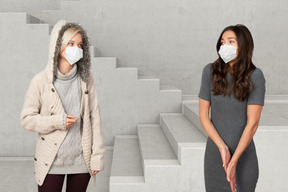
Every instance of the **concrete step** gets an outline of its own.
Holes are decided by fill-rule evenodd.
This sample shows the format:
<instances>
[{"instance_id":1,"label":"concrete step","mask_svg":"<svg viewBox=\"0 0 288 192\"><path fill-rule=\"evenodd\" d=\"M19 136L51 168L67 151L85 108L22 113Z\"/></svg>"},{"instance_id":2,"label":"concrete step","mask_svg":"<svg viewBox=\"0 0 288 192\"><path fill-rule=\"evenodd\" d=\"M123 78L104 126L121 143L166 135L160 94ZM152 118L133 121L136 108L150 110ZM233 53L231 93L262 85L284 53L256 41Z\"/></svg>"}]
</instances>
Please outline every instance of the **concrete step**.
<instances>
[{"instance_id":1,"label":"concrete step","mask_svg":"<svg viewBox=\"0 0 288 192\"><path fill-rule=\"evenodd\" d=\"M148 76L143 75L141 76L139 76L138 79L141 80L146 80L155 81L159 81L159 79L153 76L150 76L146 75Z\"/></svg>"},{"instance_id":2,"label":"concrete step","mask_svg":"<svg viewBox=\"0 0 288 192\"><path fill-rule=\"evenodd\" d=\"M43 27L43 26L47 27L50 25L46 24L42 24L44 23L39 19L31 15L24 12L0 12L0 17L2 18L1 22L6 24L6 23L22 25L26 24L28 26L38 26ZM18 27L20 27L19 25Z\"/></svg>"},{"instance_id":3,"label":"concrete step","mask_svg":"<svg viewBox=\"0 0 288 192\"><path fill-rule=\"evenodd\" d=\"M91 66L94 70L95 67L95 70L99 70L100 67L101 69L106 70L104 69L108 70L114 69L116 68L116 64L117 60L116 57L91 57Z\"/></svg>"},{"instance_id":4,"label":"concrete step","mask_svg":"<svg viewBox=\"0 0 288 192\"><path fill-rule=\"evenodd\" d=\"M138 124L138 135L139 143L143 165L144 171L145 180L145 184L143 188L145 192L150 191L163 191L167 192L184 191L189 191L196 192L204 190L203 177L203 168L202 164L204 155L204 151L203 147L199 149L200 148L191 148L191 146L182 146L181 151L181 159L182 157L181 166L170 143L162 129L159 124ZM199 167L199 163L201 164Z\"/></svg>"},{"instance_id":5,"label":"concrete step","mask_svg":"<svg viewBox=\"0 0 288 192\"><path fill-rule=\"evenodd\" d=\"M206 138L198 129L195 125L190 122L183 114L177 113L163 114L165 113L161 114L160 115L160 123L164 132L168 139L172 147L180 162L181 164L181 155L182 149L186 148L195 149L203 149L205 148Z\"/></svg>"},{"instance_id":6,"label":"concrete step","mask_svg":"<svg viewBox=\"0 0 288 192\"><path fill-rule=\"evenodd\" d=\"M117 188L122 186L129 185L144 185L144 175L141 161L141 157L139 148L138 139L136 135L119 135L115 137L115 139L113 155L111 171L110 180L110 192L117 191Z\"/></svg>"},{"instance_id":7,"label":"concrete step","mask_svg":"<svg viewBox=\"0 0 288 192\"><path fill-rule=\"evenodd\" d=\"M190 95L182 94L182 103L187 103L185 102L192 103L198 102L198 96L196 95Z\"/></svg>"},{"instance_id":8,"label":"concrete step","mask_svg":"<svg viewBox=\"0 0 288 192\"><path fill-rule=\"evenodd\" d=\"M99 54L98 52L99 52L97 48L93 46L90 45L90 55L91 59L100 55Z\"/></svg>"},{"instance_id":9,"label":"concrete step","mask_svg":"<svg viewBox=\"0 0 288 192\"><path fill-rule=\"evenodd\" d=\"M54 10L43 10L42 13L42 20L47 23L48 23L52 26L54 26L56 24L58 20L63 19L67 19L73 21L75 21L67 18L67 14L76 14L70 11L73 11L68 9L72 7L71 6L75 8L75 7L79 8L81 2L79 1L81 0L66 0L64 1L60 1L60 5L58 9ZM64 9L65 13L64 15L63 11ZM75 10L74 8L73 10Z\"/></svg>"},{"instance_id":10,"label":"concrete step","mask_svg":"<svg viewBox=\"0 0 288 192\"><path fill-rule=\"evenodd\" d=\"M199 117L199 103L197 102L191 102L187 103L183 103L182 106L182 112L186 117L188 119L198 128L198 130L202 132L202 134L206 136L207 138L207 135L205 131L202 127Z\"/></svg>"},{"instance_id":11,"label":"concrete step","mask_svg":"<svg viewBox=\"0 0 288 192\"><path fill-rule=\"evenodd\" d=\"M42 13L42 18L43 22L47 23L52 26L53 26L61 19L65 19L61 17L63 16L62 15L60 10L43 10Z\"/></svg>"},{"instance_id":12,"label":"concrete step","mask_svg":"<svg viewBox=\"0 0 288 192\"><path fill-rule=\"evenodd\" d=\"M159 92L160 88L160 79L154 78L156 77L148 76L138 76L138 79L137 84L142 87L147 87L147 89L148 89L152 92Z\"/></svg>"},{"instance_id":13,"label":"concrete step","mask_svg":"<svg viewBox=\"0 0 288 192\"><path fill-rule=\"evenodd\" d=\"M138 69L133 67L117 67L116 70L118 72L121 77L121 78L126 79L134 80L135 78L135 80L138 79Z\"/></svg>"},{"instance_id":14,"label":"concrete step","mask_svg":"<svg viewBox=\"0 0 288 192\"><path fill-rule=\"evenodd\" d=\"M27 24L39 24L43 22L39 19L31 15L27 14Z\"/></svg>"},{"instance_id":15,"label":"concrete step","mask_svg":"<svg viewBox=\"0 0 288 192\"><path fill-rule=\"evenodd\" d=\"M175 91L180 91L181 93L181 90L176 87L172 85L166 85L162 84L160 87L160 90L164 92Z\"/></svg>"},{"instance_id":16,"label":"concrete step","mask_svg":"<svg viewBox=\"0 0 288 192\"><path fill-rule=\"evenodd\" d=\"M259 125L259 127L276 126L288 126L288 100L285 100L286 97L282 96L268 96L268 100L265 100L265 104L262 111L260 120ZM202 133L206 135L206 134L200 122L199 117L199 103L197 102L183 102L182 106L182 110L185 115Z\"/></svg>"},{"instance_id":17,"label":"concrete step","mask_svg":"<svg viewBox=\"0 0 288 192\"><path fill-rule=\"evenodd\" d=\"M283 103L287 104L288 102L288 95L265 95L265 103L276 103L285 104Z\"/></svg>"},{"instance_id":18,"label":"concrete step","mask_svg":"<svg viewBox=\"0 0 288 192\"><path fill-rule=\"evenodd\" d=\"M148 166L159 166L178 165L179 167L179 163L177 158L168 140L159 124L140 124L136 127L138 127L138 137L141 154L142 157L143 167Z\"/></svg>"},{"instance_id":19,"label":"concrete step","mask_svg":"<svg viewBox=\"0 0 288 192\"><path fill-rule=\"evenodd\" d=\"M281 101L275 102L269 102L269 99L268 102L264 101L266 102L263 108L259 124L259 127L268 126L288 126L288 102L279 102Z\"/></svg>"}]
</instances>

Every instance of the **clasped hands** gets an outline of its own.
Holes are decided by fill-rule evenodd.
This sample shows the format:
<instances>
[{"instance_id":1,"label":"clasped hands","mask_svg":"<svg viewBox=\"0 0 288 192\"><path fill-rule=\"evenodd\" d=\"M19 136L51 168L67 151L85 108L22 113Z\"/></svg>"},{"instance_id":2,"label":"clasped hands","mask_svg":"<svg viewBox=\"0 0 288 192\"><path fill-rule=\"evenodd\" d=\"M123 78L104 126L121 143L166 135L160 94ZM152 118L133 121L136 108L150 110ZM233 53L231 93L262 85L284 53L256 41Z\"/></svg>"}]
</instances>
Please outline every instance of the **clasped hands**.
<instances>
[{"instance_id":1,"label":"clasped hands","mask_svg":"<svg viewBox=\"0 0 288 192\"><path fill-rule=\"evenodd\" d=\"M234 162L231 158L230 152L227 146L225 144L225 146L219 149L221 156L223 164L223 167L225 171L227 176L226 178L230 184L231 190L232 192L236 192L236 170L237 162Z\"/></svg>"}]
</instances>

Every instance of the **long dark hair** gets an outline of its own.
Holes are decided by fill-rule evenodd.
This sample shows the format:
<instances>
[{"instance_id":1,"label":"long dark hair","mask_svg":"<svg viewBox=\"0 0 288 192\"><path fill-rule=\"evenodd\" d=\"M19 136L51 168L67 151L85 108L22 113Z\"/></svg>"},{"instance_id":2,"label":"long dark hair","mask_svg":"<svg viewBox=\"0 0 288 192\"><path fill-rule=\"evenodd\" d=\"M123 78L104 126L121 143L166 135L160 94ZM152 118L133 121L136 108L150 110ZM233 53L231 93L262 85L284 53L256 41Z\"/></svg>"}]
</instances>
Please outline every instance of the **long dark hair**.
<instances>
[{"instance_id":1,"label":"long dark hair","mask_svg":"<svg viewBox=\"0 0 288 192\"><path fill-rule=\"evenodd\" d=\"M241 101L245 101L247 97L249 92L251 92L253 88L253 84L250 79L251 74L256 68L252 61L252 58L254 46L252 35L246 26L239 24L237 25L229 26L224 29L220 35L216 45L217 54L220 48L222 36L226 31L233 31L236 36L238 47L238 56L234 59L233 70L232 87L230 87L226 79L226 76L228 72L229 64L226 64L219 55L218 59L212 64L212 90L214 93L214 95L225 95L223 96L230 95L232 92L235 98Z\"/></svg>"}]
</instances>

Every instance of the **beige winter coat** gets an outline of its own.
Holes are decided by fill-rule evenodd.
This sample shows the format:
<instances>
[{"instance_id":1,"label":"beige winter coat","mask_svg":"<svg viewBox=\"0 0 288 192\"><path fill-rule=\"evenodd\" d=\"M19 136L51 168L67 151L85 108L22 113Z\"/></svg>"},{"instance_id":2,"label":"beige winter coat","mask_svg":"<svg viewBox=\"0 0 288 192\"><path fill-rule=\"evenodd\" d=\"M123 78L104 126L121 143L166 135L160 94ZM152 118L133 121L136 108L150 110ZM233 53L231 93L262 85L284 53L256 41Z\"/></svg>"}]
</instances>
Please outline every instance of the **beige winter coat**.
<instances>
[{"instance_id":1,"label":"beige winter coat","mask_svg":"<svg viewBox=\"0 0 288 192\"><path fill-rule=\"evenodd\" d=\"M92 170L103 170L104 166L104 148L103 137L101 129L100 115L95 86L92 75L90 72L90 64L89 43L86 33L81 26L74 23L66 23L66 21L59 21L54 27L51 34L49 56L48 64L46 68L32 79L26 95L21 115L21 123L24 128L38 133L38 140L34 159L35 163L35 177L37 182L40 186L42 185L60 146L64 139L68 131L63 124L63 116L65 113L59 96L53 84L58 62L58 55L60 51L62 35L67 28L74 27L81 29L81 31L83 42L83 58L77 62L79 75L81 78L81 82L82 96L80 114L83 123L82 144L84 159L90 174Z\"/></svg>"}]
</instances>

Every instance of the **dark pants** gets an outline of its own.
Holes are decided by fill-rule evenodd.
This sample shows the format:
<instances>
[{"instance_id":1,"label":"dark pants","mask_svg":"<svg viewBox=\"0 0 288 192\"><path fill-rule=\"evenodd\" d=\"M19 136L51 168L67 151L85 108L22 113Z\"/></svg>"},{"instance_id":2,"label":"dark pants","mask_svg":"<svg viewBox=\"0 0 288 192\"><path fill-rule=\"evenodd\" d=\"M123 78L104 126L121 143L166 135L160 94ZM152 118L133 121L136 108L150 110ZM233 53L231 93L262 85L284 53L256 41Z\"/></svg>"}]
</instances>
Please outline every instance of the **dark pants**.
<instances>
[{"instance_id":1,"label":"dark pants","mask_svg":"<svg viewBox=\"0 0 288 192\"><path fill-rule=\"evenodd\" d=\"M87 188L90 178L90 174L88 173L84 173L82 174L67 174L66 188L66 192L85 192ZM38 184L38 192L61 192L65 176L65 174L47 174L47 175L44 182L42 186L39 186Z\"/></svg>"}]
</instances>

